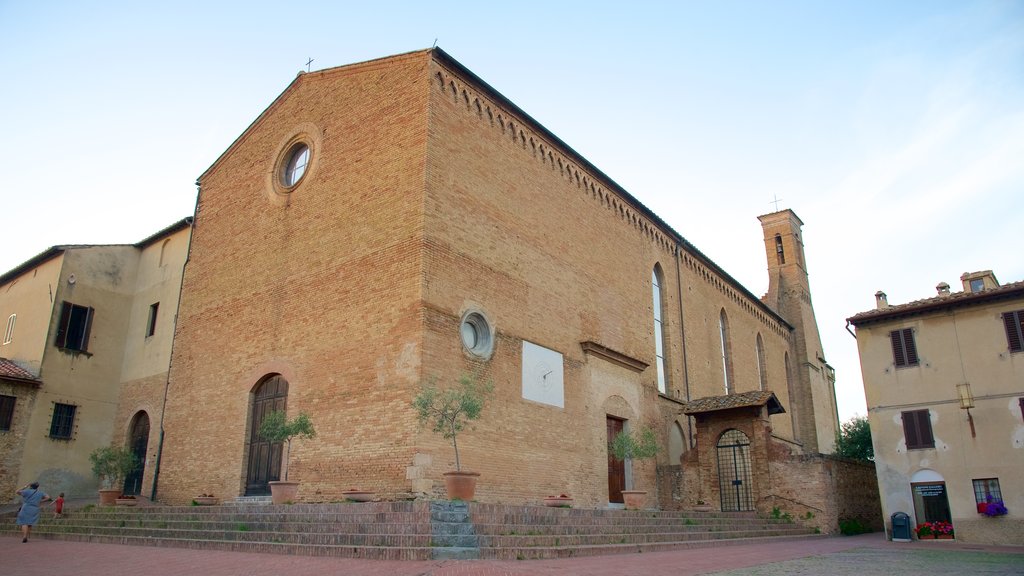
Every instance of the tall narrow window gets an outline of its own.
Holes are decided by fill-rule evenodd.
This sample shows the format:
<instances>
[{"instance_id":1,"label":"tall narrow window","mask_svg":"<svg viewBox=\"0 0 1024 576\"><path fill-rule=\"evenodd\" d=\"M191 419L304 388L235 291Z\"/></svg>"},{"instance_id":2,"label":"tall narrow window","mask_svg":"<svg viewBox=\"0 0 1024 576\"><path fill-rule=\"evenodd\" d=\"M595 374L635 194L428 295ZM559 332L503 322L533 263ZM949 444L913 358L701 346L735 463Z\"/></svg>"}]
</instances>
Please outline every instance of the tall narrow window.
<instances>
[{"instance_id":1,"label":"tall narrow window","mask_svg":"<svg viewBox=\"0 0 1024 576\"><path fill-rule=\"evenodd\" d=\"M76 406L67 404L55 403L54 406L49 437L57 439L71 439L73 435Z\"/></svg>"},{"instance_id":2,"label":"tall narrow window","mask_svg":"<svg viewBox=\"0 0 1024 576\"><path fill-rule=\"evenodd\" d=\"M656 355L657 383L659 392L666 393L667 386L666 381L665 347L663 323L663 298L661 288L660 271L657 265L652 272L652 288L654 328L655 349Z\"/></svg>"},{"instance_id":3,"label":"tall narrow window","mask_svg":"<svg viewBox=\"0 0 1024 576\"><path fill-rule=\"evenodd\" d=\"M759 385L760 390L763 391L767 389L767 369L762 337L760 333L758 333L756 339L756 345L757 365Z\"/></svg>"},{"instance_id":4,"label":"tall narrow window","mask_svg":"<svg viewBox=\"0 0 1024 576\"><path fill-rule=\"evenodd\" d=\"M14 396L0 395L0 431L9 431L12 425L13 415L16 399Z\"/></svg>"},{"instance_id":5,"label":"tall narrow window","mask_svg":"<svg viewBox=\"0 0 1024 576\"><path fill-rule=\"evenodd\" d=\"M720 313L719 332L720 332L721 352L723 367L723 380L726 395L734 392L734 386L731 371L730 346L728 324L727 316L723 308Z\"/></svg>"},{"instance_id":6,"label":"tall narrow window","mask_svg":"<svg viewBox=\"0 0 1024 576\"><path fill-rule=\"evenodd\" d=\"M60 348L85 352L88 348L88 344L94 312L93 308L73 304L65 301L62 306L55 345Z\"/></svg>"},{"instance_id":7,"label":"tall narrow window","mask_svg":"<svg viewBox=\"0 0 1024 576\"><path fill-rule=\"evenodd\" d=\"M1007 312L1002 315L1007 336L1008 348L1010 352L1019 352L1024 351L1024 310L1019 311Z\"/></svg>"},{"instance_id":8,"label":"tall narrow window","mask_svg":"<svg viewBox=\"0 0 1024 576\"><path fill-rule=\"evenodd\" d=\"M902 412L902 418L907 449L915 449L934 448L934 439L930 419L930 411L926 409Z\"/></svg>"},{"instance_id":9,"label":"tall narrow window","mask_svg":"<svg viewBox=\"0 0 1024 576\"><path fill-rule=\"evenodd\" d=\"M149 312L147 327L146 332L146 337L150 337L154 335L156 330L156 323L159 307L159 302L150 305Z\"/></svg>"},{"instance_id":10,"label":"tall narrow window","mask_svg":"<svg viewBox=\"0 0 1024 576\"><path fill-rule=\"evenodd\" d=\"M3 344L8 344L12 342L13 336L16 320L16 314L11 314L8 319L4 337Z\"/></svg>"},{"instance_id":11,"label":"tall narrow window","mask_svg":"<svg viewBox=\"0 0 1024 576\"><path fill-rule=\"evenodd\" d=\"M782 238L780 234L776 234L774 238L778 264L785 264L785 256Z\"/></svg>"},{"instance_id":12,"label":"tall narrow window","mask_svg":"<svg viewBox=\"0 0 1024 576\"><path fill-rule=\"evenodd\" d=\"M162 244L161 247L159 259L159 266L162 267L166 265L167 251L169 245L171 241L170 239L166 239Z\"/></svg>"},{"instance_id":13,"label":"tall narrow window","mask_svg":"<svg viewBox=\"0 0 1024 576\"><path fill-rule=\"evenodd\" d=\"M913 330L909 327L901 330L890 331L890 335L895 367L915 366L919 364L919 360L915 343Z\"/></svg>"},{"instance_id":14,"label":"tall narrow window","mask_svg":"<svg viewBox=\"0 0 1024 576\"><path fill-rule=\"evenodd\" d=\"M799 442L802 436L799 417L800 403L794 381L788 351L784 355L784 368L789 399L789 409L793 431L794 439Z\"/></svg>"}]
</instances>

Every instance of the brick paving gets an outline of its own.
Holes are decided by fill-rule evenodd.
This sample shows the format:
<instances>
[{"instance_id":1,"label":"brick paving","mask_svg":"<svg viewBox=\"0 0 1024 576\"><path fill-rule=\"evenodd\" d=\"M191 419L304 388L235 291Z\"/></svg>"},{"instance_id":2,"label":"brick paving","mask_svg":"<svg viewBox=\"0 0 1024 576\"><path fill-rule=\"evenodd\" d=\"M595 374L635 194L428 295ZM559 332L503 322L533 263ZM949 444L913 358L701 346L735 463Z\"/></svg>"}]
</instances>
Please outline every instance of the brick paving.
<instances>
[{"instance_id":1,"label":"brick paving","mask_svg":"<svg viewBox=\"0 0 1024 576\"><path fill-rule=\"evenodd\" d=\"M13 536L0 537L0 574L7 576L171 576L195 574L206 576L322 576L326 575L395 576L453 576L460 575L499 576L552 575L631 576L680 576L710 574L782 576L820 574L862 576L898 574L1002 575L1024 574L1024 547L973 546L951 542L896 544L886 542L880 533L855 537L815 539L640 554L532 561L432 561L414 562L324 558L84 543L37 539L25 544Z\"/></svg>"}]
</instances>

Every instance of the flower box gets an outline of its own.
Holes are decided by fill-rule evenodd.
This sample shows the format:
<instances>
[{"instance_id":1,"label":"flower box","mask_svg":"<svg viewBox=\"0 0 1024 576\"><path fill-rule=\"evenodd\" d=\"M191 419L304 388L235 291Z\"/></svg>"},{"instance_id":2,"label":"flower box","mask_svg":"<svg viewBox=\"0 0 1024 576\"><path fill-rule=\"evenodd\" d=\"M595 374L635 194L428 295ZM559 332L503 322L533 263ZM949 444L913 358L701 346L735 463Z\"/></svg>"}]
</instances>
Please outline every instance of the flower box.
<instances>
[{"instance_id":1,"label":"flower box","mask_svg":"<svg viewBox=\"0 0 1024 576\"><path fill-rule=\"evenodd\" d=\"M216 497L212 496L202 495L204 496L196 496L193 500L197 506L210 506L217 505L219 502Z\"/></svg>"}]
</instances>

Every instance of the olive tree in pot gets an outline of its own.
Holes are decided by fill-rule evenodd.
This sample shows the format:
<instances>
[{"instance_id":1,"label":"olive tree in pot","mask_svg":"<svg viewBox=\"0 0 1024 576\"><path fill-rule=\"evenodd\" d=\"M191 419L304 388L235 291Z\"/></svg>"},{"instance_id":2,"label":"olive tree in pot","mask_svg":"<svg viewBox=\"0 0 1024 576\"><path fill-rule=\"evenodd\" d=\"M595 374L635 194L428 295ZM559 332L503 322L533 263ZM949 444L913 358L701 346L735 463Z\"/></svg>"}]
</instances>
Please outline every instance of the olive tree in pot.
<instances>
[{"instance_id":1,"label":"olive tree in pot","mask_svg":"<svg viewBox=\"0 0 1024 576\"><path fill-rule=\"evenodd\" d=\"M100 485L99 491L100 505L114 505L117 499L122 493L122 484L126 476L139 466L139 461L135 454L123 447L117 448L108 446L95 449L89 456L92 467L92 471L99 481Z\"/></svg>"},{"instance_id":2,"label":"olive tree in pot","mask_svg":"<svg viewBox=\"0 0 1024 576\"><path fill-rule=\"evenodd\" d=\"M444 473L446 489L450 499L468 501L474 499L476 482L480 473L462 470L457 440L457 436L470 422L479 418L486 402L493 390L493 382L479 383L476 377L464 374L460 378L457 387L440 390L436 384L436 378L432 378L423 383L419 392L414 398L412 404L415 409L421 424L431 423L433 431L439 433L446 439L450 440L454 449L456 470Z\"/></svg>"},{"instance_id":3,"label":"olive tree in pot","mask_svg":"<svg viewBox=\"0 0 1024 576\"><path fill-rule=\"evenodd\" d=\"M648 459L655 457L658 452L658 448L654 432L649 428L645 427L637 431L623 431L616 435L610 445L610 451L615 458L622 461ZM622 490L623 500L627 509L640 509L644 507L647 494L647 490Z\"/></svg>"},{"instance_id":4,"label":"olive tree in pot","mask_svg":"<svg viewBox=\"0 0 1024 576\"><path fill-rule=\"evenodd\" d=\"M316 433L309 416L301 411L295 418L288 420L285 411L273 411L263 419L258 431L260 436L268 442L285 444L285 453L282 464L283 470L283 479L269 482L273 504L284 504L294 502L297 495L299 483L288 481L289 458L292 439L297 437L309 439L315 437Z\"/></svg>"}]
</instances>

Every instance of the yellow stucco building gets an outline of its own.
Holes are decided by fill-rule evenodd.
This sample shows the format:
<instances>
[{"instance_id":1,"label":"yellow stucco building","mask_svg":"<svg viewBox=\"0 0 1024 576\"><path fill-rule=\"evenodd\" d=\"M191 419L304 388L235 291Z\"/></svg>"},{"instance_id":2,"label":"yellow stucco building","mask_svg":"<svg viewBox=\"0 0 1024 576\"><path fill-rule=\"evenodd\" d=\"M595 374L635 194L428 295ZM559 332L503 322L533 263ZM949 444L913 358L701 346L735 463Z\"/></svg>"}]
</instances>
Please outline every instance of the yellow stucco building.
<instances>
[{"instance_id":1,"label":"yellow stucco building","mask_svg":"<svg viewBox=\"0 0 1024 576\"><path fill-rule=\"evenodd\" d=\"M877 307L847 319L856 329L883 513L888 520L895 512L909 513L912 525L936 521L952 523L955 539L971 542L1024 545L1024 376L1024 281L1000 286L991 270L962 275L963 292L951 292L948 283L939 283L936 297L890 306L884 293L876 293ZM1008 513L988 516L1001 510L988 504L1002 502Z\"/></svg>"}]
</instances>

